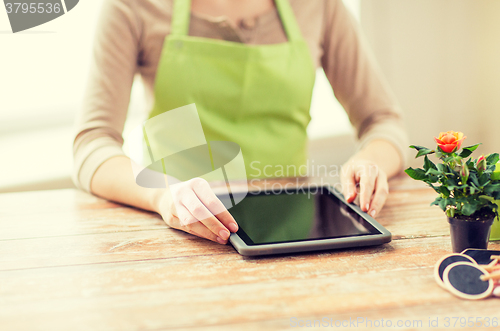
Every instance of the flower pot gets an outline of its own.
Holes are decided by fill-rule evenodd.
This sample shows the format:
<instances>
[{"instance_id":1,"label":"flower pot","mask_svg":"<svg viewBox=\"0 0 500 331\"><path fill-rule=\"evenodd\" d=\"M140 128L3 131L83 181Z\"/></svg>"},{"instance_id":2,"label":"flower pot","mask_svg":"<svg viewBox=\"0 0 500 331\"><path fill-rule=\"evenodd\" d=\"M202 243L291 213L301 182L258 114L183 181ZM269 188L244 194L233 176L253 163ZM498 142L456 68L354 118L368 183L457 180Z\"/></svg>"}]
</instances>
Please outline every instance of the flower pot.
<instances>
[{"instance_id":1,"label":"flower pot","mask_svg":"<svg viewBox=\"0 0 500 331\"><path fill-rule=\"evenodd\" d=\"M468 248L487 249L488 245L488 241L490 236L491 226L495 218L493 217L484 221L468 221L463 219L448 217L448 221L450 225L450 232L453 252L459 253Z\"/></svg>"}]
</instances>

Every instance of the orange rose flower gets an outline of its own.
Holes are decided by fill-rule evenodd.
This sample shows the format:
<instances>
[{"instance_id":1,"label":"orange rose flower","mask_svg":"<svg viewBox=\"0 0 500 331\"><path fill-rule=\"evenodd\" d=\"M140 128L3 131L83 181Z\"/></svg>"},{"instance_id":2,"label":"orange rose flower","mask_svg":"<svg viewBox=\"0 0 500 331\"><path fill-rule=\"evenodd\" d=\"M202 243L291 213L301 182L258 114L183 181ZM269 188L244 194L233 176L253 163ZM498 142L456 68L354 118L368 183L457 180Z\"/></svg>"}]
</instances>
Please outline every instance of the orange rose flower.
<instances>
[{"instance_id":1,"label":"orange rose flower","mask_svg":"<svg viewBox=\"0 0 500 331\"><path fill-rule=\"evenodd\" d=\"M442 151L446 153L451 153L459 149L460 149L461 145L463 141L466 137L464 136L462 132L449 131L447 132L441 132L438 138L434 137L435 140Z\"/></svg>"}]
</instances>

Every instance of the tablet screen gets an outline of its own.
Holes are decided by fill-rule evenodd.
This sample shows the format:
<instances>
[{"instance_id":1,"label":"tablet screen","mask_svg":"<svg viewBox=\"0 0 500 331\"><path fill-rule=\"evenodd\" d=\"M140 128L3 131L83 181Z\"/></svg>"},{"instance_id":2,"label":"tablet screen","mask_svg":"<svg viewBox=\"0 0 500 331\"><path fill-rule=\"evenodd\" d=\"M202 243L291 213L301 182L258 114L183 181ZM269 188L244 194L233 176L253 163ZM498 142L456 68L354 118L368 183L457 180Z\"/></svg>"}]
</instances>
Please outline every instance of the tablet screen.
<instances>
[{"instance_id":1,"label":"tablet screen","mask_svg":"<svg viewBox=\"0 0 500 331\"><path fill-rule=\"evenodd\" d=\"M272 192L249 193L240 203L229 210L240 227L238 234L247 245L254 245L336 238L382 234L348 205L341 201L325 187L314 187L282 191L279 195Z\"/></svg>"}]
</instances>

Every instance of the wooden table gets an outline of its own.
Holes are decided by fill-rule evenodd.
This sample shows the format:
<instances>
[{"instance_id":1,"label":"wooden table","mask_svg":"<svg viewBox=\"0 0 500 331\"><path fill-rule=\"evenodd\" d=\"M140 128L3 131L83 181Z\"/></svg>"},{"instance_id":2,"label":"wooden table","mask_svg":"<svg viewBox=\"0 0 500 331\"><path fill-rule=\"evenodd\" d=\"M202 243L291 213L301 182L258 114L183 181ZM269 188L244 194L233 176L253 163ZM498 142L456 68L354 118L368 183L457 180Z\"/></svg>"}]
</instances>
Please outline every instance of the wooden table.
<instances>
[{"instance_id":1,"label":"wooden table","mask_svg":"<svg viewBox=\"0 0 500 331\"><path fill-rule=\"evenodd\" d=\"M392 181L389 200L377 220L394 234L392 243L376 247L254 259L244 258L236 253L232 247L216 244L167 227L158 215L112 203L76 190L62 190L0 194L0 330L167 330L171 329L262 330L286 329L316 320L340 328L358 330L377 328L383 330L390 320L393 329L429 329L429 321L437 322L435 330L461 326L453 317L500 318L500 299L469 301L459 299L438 287L433 277L433 265L443 255L451 252L448 223L440 209L428 206L435 194L420 183L401 177ZM500 249L500 244L491 242L490 249Z\"/></svg>"}]
</instances>

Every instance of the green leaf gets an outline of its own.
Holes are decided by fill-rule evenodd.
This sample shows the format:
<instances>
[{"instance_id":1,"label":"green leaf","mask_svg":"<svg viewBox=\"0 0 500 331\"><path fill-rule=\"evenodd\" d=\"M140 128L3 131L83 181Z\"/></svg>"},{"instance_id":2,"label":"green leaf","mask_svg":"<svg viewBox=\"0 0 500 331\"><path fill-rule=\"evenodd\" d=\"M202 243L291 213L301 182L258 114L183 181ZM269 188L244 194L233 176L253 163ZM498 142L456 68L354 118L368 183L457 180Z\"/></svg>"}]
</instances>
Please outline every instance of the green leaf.
<instances>
[{"instance_id":1,"label":"green leaf","mask_svg":"<svg viewBox=\"0 0 500 331\"><path fill-rule=\"evenodd\" d=\"M444 211L446 211L448 204L448 200L450 200L446 198L442 198L439 202L438 204L440 208Z\"/></svg>"},{"instance_id":2,"label":"green leaf","mask_svg":"<svg viewBox=\"0 0 500 331\"><path fill-rule=\"evenodd\" d=\"M419 150L415 158L417 158L421 156L435 153L435 151L434 150L426 149L421 149L423 150Z\"/></svg>"},{"instance_id":3,"label":"green leaf","mask_svg":"<svg viewBox=\"0 0 500 331\"><path fill-rule=\"evenodd\" d=\"M476 190L480 190L480 189L477 185L472 182L470 184L471 188L472 187Z\"/></svg>"},{"instance_id":4,"label":"green leaf","mask_svg":"<svg viewBox=\"0 0 500 331\"><path fill-rule=\"evenodd\" d=\"M473 206L469 204L466 204L462 206L461 212L463 215L470 216L475 210Z\"/></svg>"},{"instance_id":5,"label":"green leaf","mask_svg":"<svg viewBox=\"0 0 500 331\"><path fill-rule=\"evenodd\" d=\"M424 170L422 169L416 168L418 169L414 169L410 167L409 168L405 170L405 173L409 175L412 178L416 180L425 180L427 179L427 175L426 175Z\"/></svg>"},{"instance_id":6,"label":"green leaf","mask_svg":"<svg viewBox=\"0 0 500 331\"><path fill-rule=\"evenodd\" d=\"M488 174L484 174L484 172L479 178L478 183L479 181L479 185L477 186L482 186L480 187L487 185L490 181L488 177L489 177Z\"/></svg>"},{"instance_id":7,"label":"green leaf","mask_svg":"<svg viewBox=\"0 0 500 331\"><path fill-rule=\"evenodd\" d=\"M442 164L443 169L443 173L448 176L458 176L458 173L456 172L447 165L445 163L443 166ZM439 164L438 165L439 167Z\"/></svg>"},{"instance_id":8,"label":"green leaf","mask_svg":"<svg viewBox=\"0 0 500 331\"><path fill-rule=\"evenodd\" d=\"M426 175L433 175L438 176L443 175L442 172L439 171L435 169L431 168L426 171Z\"/></svg>"},{"instance_id":9,"label":"green leaf","mask_svg":"<svg viewBox=\"0 0 500 331\"><path fill-rule=\"evenodd\" d=\"M493 203L495 202L495 199L492 197L484 195L479 196L480 199L484 199L489 201Z\"/></svg>"},{"instance_id":10,"label":"green leaf","mask_svg":"<svg viewBox=\"0 0 500 331\"><path fill-rule=\"evenodd\" d=\"M484 192L489 195L494 194L492 193L500 192L500 184L491 184L484 187Z\"/></svg>"},{"instance_id":11,"label":"green leaf","mask_svg":"<svg viewBox=\"0 0 500 331\"><path fill-rule=\"evenodd\" d=\"M466 158L472 154L472 151L471 151L467 149L463 149L463 150L459 155L460 157L465 158Z\"/></svg>"},{"instance_id":12,"label":"green leaf","mask_svg":"<svg viewBox=\"0 0 500 331\"><path fill-rule=\"evenodd\" d=\"M479 204L474 202L465 203L462 207L461 212L464 215L469 216L471 215L478 210Z\"/></svg>"},{"instance_id":13,"label":"green leaf","mask_svg":"<svg viewBox=\"0 0 500 331\"><path fill-rule=\"evenodd\" d=\"M479 146L480 145L482 144L480 143L477 144L465 147L463 147L463 150L468 150L472 152L476 150Z\"/></svg>"},{"instance_id":14,"label":"green leaf","mask_svg":"<svg viewBox=\"0 0 500 331\"><path fill-rule=\"evenodd\" d=\"M434 153L435 151L422 146L415 145L411 145L410 148L416 149L418 152L415 158L417 158L421 156Z\"/></svg>"},{"instance_id":15,"label":"green leaf","mask_svg":"<svg viewBox=\"0 0 500 331\"><path fill-rule=\"evenodd\" d=\"M427 149L426 147L415 145L410 145L409 147L417 150L418 151L423 149Z\"/></svg>"},{"instance_id":16,"label":"green leaf","mask_svg":"<svg viewBox=\"0 0 500 331\"><path fill-rule=\"evenodd\" d=\"M436 165L431 161L429 159L427 156L428 155L425 155L424 160L424 170L427 171L430 169L432 169L437 170Z\"/></svg>"},{"instance_id":17,"label":"green leaf","mask_svg":"<svg viewBox=\"0 0 500 331\"><path fill-rule=\"evenodd\" d=\"M487 165L487 167L485 171L486 172L491 173L493 174L496 168L495 164L490 164L492 165Z\"/></svg>"},{"instance_id":18,"label":"green leaf","mask_svg":"<svg viewBox=\"0 0 500 331\"><path fill-rule=\"evenodd\" d=\"M448 162L454 161L456 162L457 160L455 156L451 155L452 156L448 156L444 158L443 157L443 162L446 163L450 163Z\"/></svg>"},{"instance_id":19,"label":"green leaf","mask_svg":"<svg viewBox=\"0 0 500 331\"><path fill-rule=\"evenodd\" d=\"M449 189L453 189L459 187L457 180L453 178L449 178L446 180L446 184Z\"/></svg>"},{"instance_id":20,"label":"green leaf","mask_svg":"<svg viewBox=\"0 0 500 331\"><path fill-rule=\"evenodd\" d=\"M495 165L499 160L499 154L497 153L492 153L486 157L487 164L491 165Z\"/></svg>"},{"instance_id":21,"label":"green leaf","mask_svg":"<svg viewBox=\"0 0 500 331\"><path fill-rule=\"evenodd\" d=\"M469 178L473 184L477 187L479 187L480 186L476 175L475 173L470 173Z\"/></svg>"},{"instance_id":22,"label":"green leaf","mask_svg":"<svg viewBox=\"0 0 500 331\"><path fill-rule=\"evenodd\" d=\"M446 186L440 186L439 188L439 192L448 197L449 195L450 197L450 192Z\"/></svg>"},{"instance_id":23,"label":"green leaf","mask_svg":"<svg viewBox=\"0 0 500 331\"><path fill-rule=\"evenodd\" d=\"M429 175L427 179L423 181L430 185L433 183L437 183L439 179L438 177L433 175Z\"/></svg>"},{"instance_id":24,"label":"green leaf","mask_svg":"<svg viewBox=\"0 0 500 331\"><path fill-rule=\"evenodd\" d=\"M476 144L471 146L465 147L464 147L462 151L459 155L460 157L465 158L471 155L473 151L477 149L480 144Z\"/></svg>"}]
</instances>

